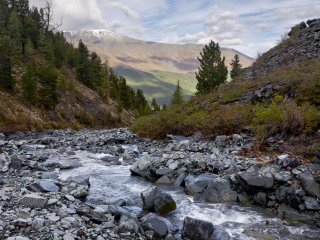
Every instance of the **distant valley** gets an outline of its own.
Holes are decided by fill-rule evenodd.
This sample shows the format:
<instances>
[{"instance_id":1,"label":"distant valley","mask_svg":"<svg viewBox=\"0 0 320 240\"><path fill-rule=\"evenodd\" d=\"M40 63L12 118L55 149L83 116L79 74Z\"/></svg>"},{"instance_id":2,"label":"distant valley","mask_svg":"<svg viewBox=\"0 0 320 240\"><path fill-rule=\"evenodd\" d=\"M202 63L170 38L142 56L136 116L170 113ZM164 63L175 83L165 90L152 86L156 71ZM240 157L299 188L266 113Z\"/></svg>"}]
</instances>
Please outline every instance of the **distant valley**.
<instances>
[{"instance_id":1,"label":"distant valley","mask_svg":"<svg viewBox=\"0 0 320 240\"><path fill-rule=\"evenodd\" d=\"M180 80L181 87L183 88L186 98L194 94L196 82L195 76L198 66L198 62L197 58L204 45L190 44L183 45L148 42L135 39L105 30L94 30L90 31L63 32L68 41L76 45L81 38L90 50L97 52L103 60L107 60L116 73L123 75L128 81L129 85L136 89L141 88L150 101L154 96L160 104L169 104L171 96L176 86L177 80ZM244 67L248 67L253 63L254 59L243 54L233 49L226 48L222 48L222 53L226 58L228 66L235 54L239 54L241 63Z\"/></svg>"}]
</instances>

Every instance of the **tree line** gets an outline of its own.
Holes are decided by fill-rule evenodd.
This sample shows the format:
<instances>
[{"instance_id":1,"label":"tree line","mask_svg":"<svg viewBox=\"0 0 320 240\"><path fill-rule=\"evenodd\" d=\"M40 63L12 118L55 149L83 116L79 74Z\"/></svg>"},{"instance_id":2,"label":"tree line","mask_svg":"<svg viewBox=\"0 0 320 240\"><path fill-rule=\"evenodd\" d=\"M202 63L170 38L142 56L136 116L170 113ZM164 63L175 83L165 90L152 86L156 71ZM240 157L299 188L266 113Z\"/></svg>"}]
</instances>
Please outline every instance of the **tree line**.
<instances>
[{"instance_id":1,"label":"tree line","mask_svg":"<svg viewBox=\"0 0 320 240\"><path fill-rule=\"evenodd\" d=\"M114 73L112 69L108 64L103 62L99 56L94 52L90 52L84 43L80 41L77 47L67 42L62 32L56 31L57 25L53 23L51 6L48 2L44 8L39 9L35 7L30 9L28 0L0 0L0 88L1 88L13 94L20 94L30 104L49 109L54 109L59 102L58 82L64 77L63 73L65 69L75 72L76 78L85 85L99 94L106 101L109 97L118 102L120 112L123 108L135 110L141 115L150 113L151 109L141 89L136 91L127 85L126 79ZM21 80L21 84L17 84L18 75Z\"/></svg>"}]
</instances>

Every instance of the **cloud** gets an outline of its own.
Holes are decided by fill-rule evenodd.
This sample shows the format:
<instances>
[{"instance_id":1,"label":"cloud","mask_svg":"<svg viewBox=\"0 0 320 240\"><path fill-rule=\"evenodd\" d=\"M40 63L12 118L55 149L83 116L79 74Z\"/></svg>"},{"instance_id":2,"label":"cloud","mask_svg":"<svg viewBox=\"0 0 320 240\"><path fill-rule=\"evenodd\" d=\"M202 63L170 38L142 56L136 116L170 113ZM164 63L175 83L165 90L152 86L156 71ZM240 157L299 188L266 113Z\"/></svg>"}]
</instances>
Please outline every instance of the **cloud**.
<instances>
[{"instance_id":1,"label":"cloud","mask_svg":"<svg viewBox=\"0 0 320 240\"><path fill-rule=\"evenodd\" d=\"M135 19L139 19L140 17L140 15L135 11L129 7L129 6L119 2L112 2L111 5L116 8L120 10L129 17Z\"/></svg>"}]
</instances>

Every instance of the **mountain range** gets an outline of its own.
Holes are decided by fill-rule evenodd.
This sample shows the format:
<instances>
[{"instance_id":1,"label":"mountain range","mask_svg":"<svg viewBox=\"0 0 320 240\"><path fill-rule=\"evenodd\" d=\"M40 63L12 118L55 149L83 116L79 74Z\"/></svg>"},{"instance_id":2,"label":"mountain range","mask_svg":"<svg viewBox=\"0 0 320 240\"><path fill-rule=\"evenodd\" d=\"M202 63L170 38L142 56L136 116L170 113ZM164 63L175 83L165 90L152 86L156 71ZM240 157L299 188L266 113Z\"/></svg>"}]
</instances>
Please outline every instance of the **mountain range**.
<instances>
[{"instance_id":1,"label":"mountain range","mask_svg":"<svg viewBox=\"0 0 320 240\"><path fill-rule=\"evenodd\" d=\"M198 62L197 58L202 50L203 45L197 44L183 44L185 45L150 42L135 39L106 30L92 30L88 31L64 32L66 39L70 42L76 45L80 39L86 44L91 51L95 51L104 61L107 61L117 74L123 75L127 80L129 85L136 89L142 89L149 100L156 98L158 103L163 104L168 104L179 80L186 98L194 94L196 83L195 73L198 67ZM235 54L239 55L241 64L245 67L249 66L253 63L254 59L231 48L221 48L222 54L226 59L228 67Z\"/></svg>"}]
</instances>

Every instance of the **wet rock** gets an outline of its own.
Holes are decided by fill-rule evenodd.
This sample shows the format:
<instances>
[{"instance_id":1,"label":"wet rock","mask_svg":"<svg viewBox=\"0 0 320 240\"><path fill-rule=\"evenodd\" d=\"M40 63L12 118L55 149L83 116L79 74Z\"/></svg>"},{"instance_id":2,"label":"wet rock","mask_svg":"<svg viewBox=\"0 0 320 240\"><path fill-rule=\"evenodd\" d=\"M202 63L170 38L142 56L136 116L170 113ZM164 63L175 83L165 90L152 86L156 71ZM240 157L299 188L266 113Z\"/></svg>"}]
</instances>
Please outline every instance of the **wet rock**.
<instances>
[{"instance_id":1,"label":"wet rock","mask_svg":"<svg viewBox=\"0 0 320 240\"><path fill-rule=\"evenodd\" d=\"M211 174L202 174L200 175L195 177L195 176L190 175L185 178L185 182L186 188L187 193L192 195L196 194L203 193L206 188L207 188L209 183L212 181L213 177Z\"/></svg>"},{"instance_id":2,"label":"wet rock","mask_svg":"<svg viewBox=\"0 0 320 240\"><path fill-rule=\"evenodd\" d=\"M143 202L143 207L145 210L154 211L162 215L165 215L172 211L176 209L176 204L170 194L164 192L158 188L157 187L153 189L151 189L141 193L141 197Z\"/></svg>"},{"instance_id":3,"label":"wet rock","mask_svg":"<svg viewBox=\"0 0 320 240\"><path fill-rule=\"evenodd\" d=\"M147 220L142 223L142 226L145 231L150 231L150 230L154 232L154 237L157 239L162 239L168 234L168 230L167 226L165 222L157 218L152 218Z\"/></svg>"},{"instance_id":4,"label":"wet rock","mask_svg":"<svg viewBox=\"0 0 320 240\"><path fill-rule=\"evenodd\" d=\"M209 222L192 218L188 217L187 216L184 220L182 234L182 238L186 238L192 240L213 240L214 238L214 232L215 230L213 224Z\"/></svg>"},{"instance_id":5,"label":"wet rock","mask_svg":"<svg viewBox=\"0 0 320 240\"><path fill-rule=\"evenodd\" d=\"M39 180L34 183L28 186L27 189L31 191L38 192L59 192L59 188L54 182L47 180Z\"/></svg>"},{"instance_id":6,"label":"wet rock","mask_svg":"<svg viewBox=\"0 0 320 240\"><path fill-rule=\"evenodd\" d=\"M156 170L156 175L162 176L167 175L173 172L172 171L172 170L168 168L164 167L166 168L160 168Z\"/></svg>"},{"instance_id":7,"label":"wet rock","mask_svg":"<svg viewBox=\"0 0 320 240\"><path fill-rule=\"evenodd\" d=\"M181 173L177 178L174 183L174 186L179 187L181 186L186 176L186 174L185 173Z\"/></svg>"},{"instance_id":8,"label":"wet rock","mask_svg":"<svg viewBox=\"0 0 320 240\"><path fill-rule=\"evenodd\" d=\"M58 175L57 173L53 172L43 172L41 176L42 179L46 179L57 180L59 176Z\"/></svg>"},{"instance_id":9,"label":"wet rock","mask_svg":"<svg viewBox=\"0 0 320 240\"><path fill-rule=\"evenodd\" d=\"M301 180L303 188L307 192L311 195L315 197L320 198L320 186L315 180L312 174L310 173L302 173L298 175L298 178Z\"/></svg>"},{"instance_id":10,"label":"wet rock","mask_svg":"<svg viewBox=\"0 0 320 240\"><path fill-rule=\"evenodd\" d=\"M236 202L237 198L237 193L231 189L229 181L227 179L217 178L210 181L204 193L206 201L213 203L219 203Z\"/></svg>"},{"instance_id":11,"label":"wet rock","mask_svg":"<svg viewBox=\"0 0 320 240\"><path fill-rule=\"evenodd\" d=\"M44 208L46 206L47 202L47 198L41 196L37 194L26 194L28 195L24 195L20 200L19 203L22 205L35 208Z\"/></svg>"},{"instance_id":12,"label":"wet rock","mask_svg":"<svg viewBox=\"0 0 320 240\"><path fill-rule=\"evenodd\" d=\"M149 172L151 164L150 156L148 155L143 155L131 166L130 170L132 174L141 176L146 177Z\"/></svg>"},{"instance_id":13,"label":"wet rock","mask_svg":"<svg viewBox=\"0 0 320 240\"><path fill-rule=\"evenodd\" d=\"M314 220L315 221L313 217L303 214L298 213L292 209L285 207L280 206L278 209L278 217L289 222L290 223L302 223L311 225L314 224Z\"/></svg>"},{"instance_id":14,"label":"wet rock","mask_svg":"<svg viewBox=\"0 0 320 240\"><path fill-rule=\"evenodd\" d=\"M128 231L136 233L140 233L139 232L140 225L138 219L130 215L124 214L123 214L120 219L119 224L118 230L119 232Z\"/></svg>"}]
</instances>

